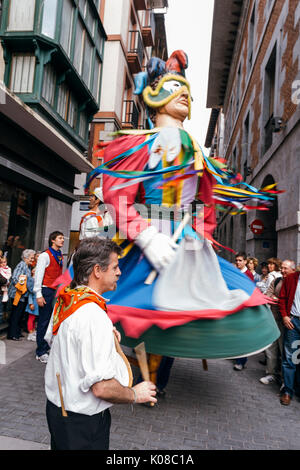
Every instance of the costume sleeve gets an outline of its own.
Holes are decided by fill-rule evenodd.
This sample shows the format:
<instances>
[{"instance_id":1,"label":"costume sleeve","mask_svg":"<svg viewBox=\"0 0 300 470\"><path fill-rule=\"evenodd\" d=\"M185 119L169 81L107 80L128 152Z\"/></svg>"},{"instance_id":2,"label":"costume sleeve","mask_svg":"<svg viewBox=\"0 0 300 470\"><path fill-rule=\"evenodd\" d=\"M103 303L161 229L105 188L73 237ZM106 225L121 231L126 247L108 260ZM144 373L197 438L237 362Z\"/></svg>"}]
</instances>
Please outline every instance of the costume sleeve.
<instances>
[{"instance_id":1,"label":"costume sleeve","mask_svg":"<svg viewBox=\"0 0 300 470\"><path fill-rule=\"evenodd\" d=\"M50 263L50 259L48 254L45 252L38 257L38 259L35 272L34 285L33 291L36 295L36 299L42 297L42 285L46 268L48 267Z\"/></svg>"},{"instance_id":2,"label":"costume sleeve","mask_svg":"<svg viewBox=\"0 0 300 470\"><path fill-rule=\"evenodd\" d=\"M289 314L287 311L288 298L287 283L286 279L284 279L283 282L279 295L279 310L283 318L284 317L289 316Z\"/></svg>"},{"instance_id":3,"label":"costume sleeve","mask_svg":"<svg viewBox=\"0 0 300 470\"><path fill-rule=\"evenodd\" d=\"M90 388L94 383L114 378L116 375L116 360L115 356L116 352L114 344L113 329L113 325L105 312L99 306L90 303L83 307L88 310L85 313L83 322L77 337L78 341L78 364L82 378L79 385L82 392L88 392Z\"/></svg>"},{"instance_id":4,"label":"costume sleeve","mask_svg":"<svg viewBox=\"0 0 300 470\"><path fill-rule=\"evenodd\" d=\"M103 189L104 201L109 210L108 204L113 206L114 217L117 228L130 240L134 240L141 231L145 230L148 226L147 219L142 217L135 209L133 205L136 201L136 197L139 189L139 184L135 184L118 190L110 190L113 186L125 183L126 179L103 174ZM127 150L140 144L145 141L145 136L126 136L113 141L106 149L104 155L104 160L106 163L115 157L121 154ZM144 169L148 161L148 146L146 145L133 154L120 161L120 162L113 166L114 171L124 170L131 171L140 171Z\"/></svg>"}]
</instances>

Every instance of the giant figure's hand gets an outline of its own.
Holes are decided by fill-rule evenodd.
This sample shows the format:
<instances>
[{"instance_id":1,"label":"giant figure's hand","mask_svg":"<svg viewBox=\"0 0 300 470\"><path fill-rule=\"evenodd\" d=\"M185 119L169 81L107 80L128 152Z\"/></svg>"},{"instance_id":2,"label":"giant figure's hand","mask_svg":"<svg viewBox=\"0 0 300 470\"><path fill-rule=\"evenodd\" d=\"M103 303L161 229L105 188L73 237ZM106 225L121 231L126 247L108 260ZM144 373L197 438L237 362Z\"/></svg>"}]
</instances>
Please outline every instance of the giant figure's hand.
<instances>
[{"instance_id":1,"label":"giant figure's hand","mask_svg":"<svg viewBox=\"0 0 300 470\"><path fill-rule=\"evenodd\" d=\"M150 226L145 230L140 233L136 239L135 242L143 252L156 271L160 272L164 268L170 263L175 255L176 250L178 246L170 237L162 233L158 232L154 226Z\"/></svg>"}]
</instances>

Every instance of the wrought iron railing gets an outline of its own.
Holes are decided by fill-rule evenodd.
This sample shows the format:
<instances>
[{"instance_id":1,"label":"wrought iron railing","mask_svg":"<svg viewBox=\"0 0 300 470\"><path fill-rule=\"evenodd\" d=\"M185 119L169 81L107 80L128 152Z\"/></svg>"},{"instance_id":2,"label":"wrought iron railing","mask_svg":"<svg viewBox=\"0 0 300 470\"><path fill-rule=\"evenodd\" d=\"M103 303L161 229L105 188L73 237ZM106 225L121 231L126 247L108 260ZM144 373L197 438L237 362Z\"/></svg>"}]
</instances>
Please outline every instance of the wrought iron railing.
<instances>
[{"instance_id":1,"label":"wrought iron railing","mask_svg":"<svg viewBox=\"0 0 300 470\"><path fill-rule=\"evenodd\" d=\"M138 128L139 112L137 107L134 101L132 100L124 100L123 115L122 125L131 125L134 129Z\"/></svg>"},{"instance_id":2,"label":"wrought iron railing","mask_svg":"<svg viewBox=\"0 0 300 470\"><path fill-rule=\"evenodd\" d=\"M140 32L137 30L131 30L130 29L129 34L128 53L136 53L138 57L141 66L142 66L143 58L143 44Z\"/></svg>"}]
</instances>

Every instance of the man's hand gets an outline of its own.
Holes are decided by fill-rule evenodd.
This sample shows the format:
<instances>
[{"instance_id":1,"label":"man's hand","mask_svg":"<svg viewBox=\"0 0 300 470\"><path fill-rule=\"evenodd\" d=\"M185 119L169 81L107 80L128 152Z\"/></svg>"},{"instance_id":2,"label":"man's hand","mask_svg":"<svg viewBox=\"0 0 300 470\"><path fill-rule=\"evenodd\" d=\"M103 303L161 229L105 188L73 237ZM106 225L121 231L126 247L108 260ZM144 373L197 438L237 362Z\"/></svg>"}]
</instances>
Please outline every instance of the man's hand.
<instances>
[{"instance_id":1,"label":"man's hand","mask_svg":"<svg viewBox=\"0 0 300 470\"><path fill-rule=\"evenodd\" d=\"M294 326L291 320L288 316L284 316L286 317L283 317L283 323L285 327L292 330L293 328L294 330Z\"/></svg>"},{"instance_id":2,"label":"man's hand","mask_svg":"<svg viewBox=\"0 0 300 470\"><path fill-rule=\"evenodd\" d=\"M46 306L46 302L43 296L41 297L40 297L36 299L37 301L38 306L42 308L42 306L43 308L45 304Z\"/></svg>"},{"instance_id":3,"label":"man's hand","mask_svg":"<svg viewBox=\"0 0 300 470\"><path fill-rule=\"evenodd\" d=\"M155 398L156 392L156 387L152 382L148 381L144 381L132 387L135 391L136 397L136 403L144 403L151 402L156 403L157 399Z\"/></svg>"}]
</instances>

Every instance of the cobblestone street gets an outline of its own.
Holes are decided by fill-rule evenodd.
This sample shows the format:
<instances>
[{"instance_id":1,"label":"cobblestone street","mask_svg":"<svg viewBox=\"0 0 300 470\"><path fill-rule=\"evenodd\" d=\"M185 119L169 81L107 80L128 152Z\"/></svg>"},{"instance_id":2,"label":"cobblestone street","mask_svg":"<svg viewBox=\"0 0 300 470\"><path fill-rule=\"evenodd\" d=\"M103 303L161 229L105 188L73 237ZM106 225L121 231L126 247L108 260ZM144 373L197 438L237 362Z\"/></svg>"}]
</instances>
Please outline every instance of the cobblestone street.
<instances>
[{"instance_id":1,"label":"cobblestone street","mask_svg":"<svg viewBox=\"0 0 300 470\"><path fill-rule=\"evenodd\" d=\"M300 421L300 404L295 397L289 407L280 406L278 395L278 386L272 384L267 386L260 384L259 379L264 373L264 367L257 362L264 357L260 354L249 359L245 370L238 372L234 371L230 360L208 361L208 371L203 371L201 360L176 359L172 370L167 397L159 400L159 405L154 408L149 408L139 405L117 405L112 408L111 450L138 450L143 449L156 450L255 449L276 450L299 449ZM17 358L13 356L11 341L6 343L11 362L0 366L0 436L22 440L14 442L15 448L20 448L20 442L32 442L31 448L48 449L50 440L45 417L45 400L43 378L45 366L35 360L34 344L24 340L12 348L23 348L23 357Z\"/></svg>"}]
</instances>

